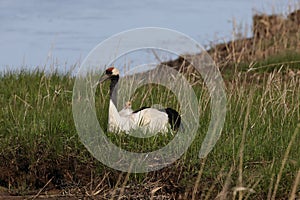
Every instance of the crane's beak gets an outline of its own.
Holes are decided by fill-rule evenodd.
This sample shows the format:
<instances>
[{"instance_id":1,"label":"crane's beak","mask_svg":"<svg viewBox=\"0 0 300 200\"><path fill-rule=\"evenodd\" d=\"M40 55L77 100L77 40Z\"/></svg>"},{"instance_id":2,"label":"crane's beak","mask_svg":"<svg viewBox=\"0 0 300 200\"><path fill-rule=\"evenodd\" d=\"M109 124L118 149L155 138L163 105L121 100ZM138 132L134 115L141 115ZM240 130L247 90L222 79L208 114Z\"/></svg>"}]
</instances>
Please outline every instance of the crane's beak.
<instances>
[{"instance_id":1,"label":"crane's beak","mask_svg":"<svg viewBox=\"0 0 300 200\"><path fill-rule=\"evenodd\" d=\"M98 83L100 84L104 82L106 80L110 78L111 77L106 74L105 74L99 79Z\"/></svg>"},{"instance_id":2,"label":"crane's beak","mask_svg":"<svg viewBox=\"0 0 300 200\"><path fill-rule=\"evenodd\" d=\"M104 81L110 78L108 75L104 74L97 82L93 87L94 88L99 84L103 83Z\"/></svg>"}]
</instances>

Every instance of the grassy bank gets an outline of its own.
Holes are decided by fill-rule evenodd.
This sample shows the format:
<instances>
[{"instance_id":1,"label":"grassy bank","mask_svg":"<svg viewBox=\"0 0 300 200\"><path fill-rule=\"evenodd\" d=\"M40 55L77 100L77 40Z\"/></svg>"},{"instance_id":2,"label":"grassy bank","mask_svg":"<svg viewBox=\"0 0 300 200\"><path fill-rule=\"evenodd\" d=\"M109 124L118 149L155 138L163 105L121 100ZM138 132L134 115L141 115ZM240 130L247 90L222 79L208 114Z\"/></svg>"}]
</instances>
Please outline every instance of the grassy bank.
<instances>
[{"instance_id":1,"label":"grassy bank","mask_svg":"<svg viewBox=\"0 0 300 200\"><path fill-rule=\"evenodd\" d=\"M300 66L299 41L300 29L300 11L295 11L286 17L278 16L257 15L253 17L253 38L242 38L215 46L208 51L219 67L225 82L227 98L227 114L222 134L214 148L205 159L199 159L198 154L210 120L210 97L206 87L196 75L191 78L194 90L199 100L199 127L196 138L188 150L179 160L167 167L158 171L141 174L127 174L108 168L92 157L80 141L74 124L72 112L72 93L75 77L56 73L46 74L41 71L25 71L0 74L0 197L11 195L23 195L34 198L42 195L55 198L70 197L76 199L84 197L104 199L118 198L139 199L203 199L273 199L300 199ZM175 136L169 135L159 135L145 139L139 139L123 134L105 133L115 144L129 151L144 152L155 150L167 144ZM167 106L179 108L176 98L164 88L148 85L138 90L132 97L133 109L154 104L163 104ZM97 88L95 102L98 118L102 127L107 128L108 98L108 83ZM180 58L166 63L175 69L195 75L188 69L188 63Z\"/></svg>"},{"instance_id":2,"label":"grassy bank","mask_svg":"<svg viewBox=\"0 0 300 200\"><path fill-rule=\"evenodd\" d=\"M147 196L171 198L202 198L210 199L217 196L221 199L240 197L254 199L264 199L268 198L285 199L294 194L299 196L299 186L295 179L299 178L300 162L300 132L296 124L300 122L300 77L297 73L297 66L289 66L286 59L277 58L272 60L264 60L255 64L259 70L242 70L230 75L233 71L222 71L226 84L226 91L228 100L226 122L221 136L215 147L205 160L197 158L200 145L206 132L210 118L209 95L206 88L199 83L193 86L199 99L200 125L196 138L189 149L180 159L170 166L161 170L144 174L134 174L128 175L106 167L92 157L80 142L73 122L71 102L74 78L66 75L53 74L47 75L42 72L24 72L2 74L0 80L0 102L1 106L0 119L0 172L0 185L7 193L21 195L31 193L36 194L43 188L42 192L60 190L54 194L75 195L95 195L105 198L127 194L132 197L139 198L143 195ZM132 151L146 151L155 149L169 141L173 137L165 136L156 136L150 140L137 140L121 134L118 138L113 133L108 133L114 143ZM159 98L176 106L174 102L164 98L164 93L154 88L143 88L148 91L149 103L143 99L143 92L136 93L134 99L134 108L155 103L151 97L154 93L158 94ZM104 85L100 96L100 89L97 91L96 104L97 110L107 110L108 98L108 86ZM265 70L263 66L276 63L281 66ZM108 116L98 112L99 118L104 119ZM245 64L241 64L241 68L245 69ZM106 104L97 103L104 100ZM295 57L294 61L300 61Z\"/></svg>"}]
</instances>

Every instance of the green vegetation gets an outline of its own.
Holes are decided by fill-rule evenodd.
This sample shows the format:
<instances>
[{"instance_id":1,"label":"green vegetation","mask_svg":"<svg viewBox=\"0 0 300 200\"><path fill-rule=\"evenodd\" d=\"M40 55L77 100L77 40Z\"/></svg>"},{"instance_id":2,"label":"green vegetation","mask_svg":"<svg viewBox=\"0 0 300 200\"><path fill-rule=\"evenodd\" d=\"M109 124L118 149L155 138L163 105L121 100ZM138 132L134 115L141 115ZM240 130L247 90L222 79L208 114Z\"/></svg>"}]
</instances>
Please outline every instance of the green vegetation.
<instances>
[{"instance_id":1,"label":"green vegetation","mask_svg":"<svg viewBox=\"0 0 300 200\"><path fill-rule=\"evenodd\" d=\"M11 73L2 74L0 80L0 102L1 106L0 119L0 186L6 188L13 194L26 194L30 191L45 187L44 191L58 188L73 194L87 194L108 197L121 195L124 190L136 191L147 195L167 195L178 198L200 197L209 199L217 196L227 198L232 198L236 195L244 198L257 199L265 199L273 196L277 199L290 197L292 189L299 195L299 187L295 181L300 169L300 131L297 125L300 121L300 76L296 74L298 69L295 63L291 69L285 62L291 63L296 56L285 56L257 62L255 66L275 65L280 62L280 68L261 68L257 71L242 71L230 76L230 80L226 80L226 91L228 100L226 122L221 136L215 147L205 160L197 157L210 120L209 95L206 88L200 83L194 85L194 89L199 98L200 124L196 139L186 153L180 159L170 166L164 169L146 174L137 174L127 175L104 166L93 158L81 143L77 135L73 120L71 103L74 78L67 75L54 74L48 75L40 71ZM153 150L165 145L174 136L160 135L145 139L136 139L123 134L118 135L107 133L114 143L128 150L137 152ZM164 88L159 88L151 85L135 92L133 108L160 103L174 107L178 106L173 95L165 96ZM96 91L96 108L103 111L97 113L102 125L107 120L108 99L108 88L106 84ZM143 94L146 90L148 92L146 101ZM288 75L290 70L294 71L296 75ZM281 71L282 66L290 69ZM229 78L229 73L223 76Z\"/></svg>"},{"instance_id":2,"label":"green vegetation","mask_svg":"<svg viewBox=\"0 0 300 200\"><path fill-rule=\"evenodd\" d=\"M242 38L212 47L208 52L219 67L225 82L227 98L227 114L222 134L215 147L205 159L198 159L198 153L210 121L210 97L206 87L188 65L182 57L170 62L164 63L188 75L188 79L192 80L193 88L199 100L199 127L196 138L188 150L179 160L167 167L158 171L141 174L127 174L108 168L93 158L80 141L75 128L72 113L72 93L75 77L56 73L46 74L42 71L5 73L0 75L0 195L4 192L14 195L31 195L36 197L46 192L51 193L57 198L62 195L77 198L85 196L104 199L117 198L141 199L149 196L154 199L226 199L300 199L300 55L299 50L300 22L300 10L296 11L285 17L273 15L254 15L253 20L253 38ZM134 108L156 104L172 107L180 110L176 97L170 91L156 85L147 85L139 89L131 98ZM173 139L174 135L158 135L144 139L134 138L125 134L105 133L115 144L129 151L140 152L152 151L160 148ZM108 83L97 88L95 104L100 125L107 131L108 101ZM240 33L233 33L237 35L244 35Z\"/></svg>"}]
</instances>

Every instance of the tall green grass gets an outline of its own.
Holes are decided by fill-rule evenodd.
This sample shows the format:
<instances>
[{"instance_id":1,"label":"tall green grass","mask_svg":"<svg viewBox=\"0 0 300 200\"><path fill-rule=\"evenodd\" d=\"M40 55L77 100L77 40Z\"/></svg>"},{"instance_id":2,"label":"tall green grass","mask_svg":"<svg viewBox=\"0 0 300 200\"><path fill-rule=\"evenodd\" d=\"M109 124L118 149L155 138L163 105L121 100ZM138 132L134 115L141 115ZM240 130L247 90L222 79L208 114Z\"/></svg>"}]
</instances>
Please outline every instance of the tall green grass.
<instances>
[{"instance_id":1,"label":"tall green grass","mask_svg":"<svg viewBox=\"0 0 300 200\"><path fill-rule=\"evenodd\" d=\"M152 189L174 184L181 190L155 190L155 193L163 192L173 194L178 198L210 199L217 197L221 199L235 198L244 199L278 199L291 197L293 191L299 197L299 187L296 180L297 174L300 168L300 133L296 126L300 121L300 76L289 77L287 73L282 73L276 67L273 71L246 72L233 74L226 82L227 103L227 115L222 134L212 152L204 159L199 159L198 154L202 142L205 136L210 118L210 100L208 91L202 83L194 84L193 88L199 99L200 124L197 136L188 150L180 159L166 169L146 174L129 175L124 178L123 174L108 168L92 158L80 141L77 135L72 116L72 110L71 106L74 77L54 73L48 75L40 71L11 73L2 74L0 80L0 102L1 106L0 119L0 168L3 172L0 176L0 186L8 188L13 193L23 194L30 190L41 188L50 180L52 187L64 188L76 185L84 188L88 193L98 188L91 185L91 170L94 176L104 180L100 186L107 189L96 194L111 196L121 194L116 192L119 187L123 193L127 186L137 185L145 185L155 182ZM139 89L133 96L133 109L158 103L176 108L180 107L174 96L166 88L150 85ZM155 150L163 146L173 138L169 135L160 135L147 139L137 139L124 134L106 133L116 145L131 151L142 152ZM96 106L101 126L106 126L109 96L108 91L108 84L104 84L96 91Z\"/></svg>"}]
</instances>

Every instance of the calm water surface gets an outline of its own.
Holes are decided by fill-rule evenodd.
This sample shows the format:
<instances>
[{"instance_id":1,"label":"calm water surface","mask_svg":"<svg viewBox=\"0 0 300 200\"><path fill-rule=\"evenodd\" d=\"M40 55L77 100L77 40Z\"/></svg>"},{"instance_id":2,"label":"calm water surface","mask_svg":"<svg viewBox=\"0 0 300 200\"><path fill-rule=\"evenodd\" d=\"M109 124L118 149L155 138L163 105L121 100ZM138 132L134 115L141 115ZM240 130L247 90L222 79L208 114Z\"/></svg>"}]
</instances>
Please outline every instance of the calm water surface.
<instances>
[{"instance_id":1,"label":"calm water surface","mask_svg":"<svg viewBox=\"0 0 300 200\"><path fill-rule=\"evenodd\" d=\"M251 16L256 11L272 12L272 7L280 8L279 11L284 11L287 7L287 1L279 0L268 0L264 1L258 0L191 0L187 1L179 0L166 1L150 0L143 1L137 0L120 1L114 0L91 0L87 1L73 0L47 0L0 0L0 71L18 69L22 68L33 69L37 66L48 66L52 63L61 70L81 61L87 56L88 52L100 42L112 35L125 30L140 27L150 26L170 28L185 33L203 45L213 42L232 39L232 29L233 19L236 19L238 24L246 24L251 25Z\"/></svg>"}]
</instances>

